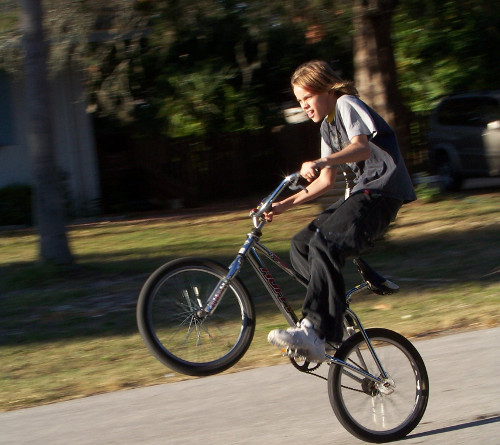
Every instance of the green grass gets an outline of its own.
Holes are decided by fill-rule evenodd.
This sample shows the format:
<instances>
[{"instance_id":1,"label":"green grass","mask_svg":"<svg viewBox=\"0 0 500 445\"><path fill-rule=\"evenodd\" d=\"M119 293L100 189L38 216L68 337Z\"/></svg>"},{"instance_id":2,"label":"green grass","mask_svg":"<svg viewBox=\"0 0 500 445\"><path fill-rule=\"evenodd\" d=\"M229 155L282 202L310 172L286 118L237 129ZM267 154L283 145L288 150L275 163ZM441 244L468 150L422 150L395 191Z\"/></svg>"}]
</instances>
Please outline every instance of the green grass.
<instances>
[{"instance_id":1,"label":"green grass","mask_svg":"<svg viewBox=\"0 0 500 445\"><path fill-rule=\"evenodd\" d=\"M233 212L180 212L177 216L75 225L69 227L69 238L77 263L73 267L59 268L37 264L37 235L31 230L0 231L0 410L10 410L128 388L164 383L187 378L165 368L150 355L137 332L135 320L135 303L142 284L154 269L170 259L191 255L209 257L229 265L252 225L241 205ZM391 328L411 338L462 329L477 329L500 325L500 255L500 193L470 194L462 193L439 201L414 203L403 208L395 224L374 251L363 257L380 272L391 277L401 286L401 293L383 297L366 292L354 298L352 306L365 325ZM256 335L248 353L231 371L286 362L277 350L268 345L266 339L269 329L284 325L282 316L272 303L266 301L263 287L248 269L241 274L256 303L257 315ZM284 259L288 259L289 238L302 227L320 210L318 205L312 204L282 215L265 228L263 241ZM279 282L295 308L299 309L305 290L285 280ZM347 285L356 285L359 278L351 264L345 268Z\"/></svg>"}]
</instances>

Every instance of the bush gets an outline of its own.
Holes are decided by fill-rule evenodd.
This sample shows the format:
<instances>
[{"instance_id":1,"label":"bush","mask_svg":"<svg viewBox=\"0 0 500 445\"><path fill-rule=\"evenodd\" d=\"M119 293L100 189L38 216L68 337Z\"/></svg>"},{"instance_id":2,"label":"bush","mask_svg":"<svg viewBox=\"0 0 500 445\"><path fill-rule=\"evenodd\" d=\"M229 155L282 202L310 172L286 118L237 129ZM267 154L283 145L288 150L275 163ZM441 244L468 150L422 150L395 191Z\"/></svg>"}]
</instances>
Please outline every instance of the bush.
<instances>
[{"instance_id":1,"label":"bush","mask_svg":"<svg viewBox=\"0 0 500 445\"><path fill-rule=\"evenodd\" d=\"M32 225L31 199L32 193L30 185L20 184L15 184L0 189L0 225Z\"/></svg>"}]
</instances>

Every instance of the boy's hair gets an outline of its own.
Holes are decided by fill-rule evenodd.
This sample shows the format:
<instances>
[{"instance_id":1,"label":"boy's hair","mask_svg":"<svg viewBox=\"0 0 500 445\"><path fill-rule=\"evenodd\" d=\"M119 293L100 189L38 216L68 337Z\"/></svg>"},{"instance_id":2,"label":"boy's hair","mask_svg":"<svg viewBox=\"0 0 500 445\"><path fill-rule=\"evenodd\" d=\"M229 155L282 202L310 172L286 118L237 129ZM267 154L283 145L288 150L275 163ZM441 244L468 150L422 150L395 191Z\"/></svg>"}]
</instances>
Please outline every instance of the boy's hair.
<instances>
[{"instance_id":1,"label":"boy's hair","mask_svg":"<svg viewBox=\"0 0 500 445\"><path fill-rule=\"evenodd\" d=\"M314 60L301 65L296 69L291 78L291 87L298 86L316 94L320 94L334 89L338 97L346 94L349 95L359 96L359 93L352 82L344 80L337 76L328 63L318 60Z\"/></svg>"}]
</instances>

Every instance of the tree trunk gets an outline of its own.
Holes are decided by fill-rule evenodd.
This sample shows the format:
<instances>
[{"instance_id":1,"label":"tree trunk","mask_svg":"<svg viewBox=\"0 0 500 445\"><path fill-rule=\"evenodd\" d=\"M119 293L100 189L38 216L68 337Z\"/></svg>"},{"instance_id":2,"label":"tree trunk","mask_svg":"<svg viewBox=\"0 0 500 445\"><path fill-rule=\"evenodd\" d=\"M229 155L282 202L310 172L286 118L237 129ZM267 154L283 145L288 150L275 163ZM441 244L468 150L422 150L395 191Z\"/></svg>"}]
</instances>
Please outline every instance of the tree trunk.
<instances>
[{"instance_id":1,"label":"tree trunk","mask_svg":"<svg viewBox=\"0 0 500 445\"><path fill-rule=\"evenodd\" d=\"M391 36L391 24L393 13L399 0L354 0L354 42L353 47L354 55L355 83L362 98L380 114L396 132L401 150L404 156L409 150L409 113L402 101L398 87L396 67Z\"/></svg>"},{"instance_id":2,"label":"tree trunk","mask_svg":"<svg viewBox=\"0 0 500 445\"><path fill-rule=\"evenodd\" d=\"M40 238L40 259L44 262L51 262L57 264L70 264L73 260L67 241L64 219L64 208L61 185L58 175L56 164L51 120L49 90L47 71L47 50L44 38L41 0L21 0L22 12L22 25L25 67L25 79L29 120L28 131L28 141L34 166L34 199L33 204L36 223Z\"/></svg>"}]
</instances>

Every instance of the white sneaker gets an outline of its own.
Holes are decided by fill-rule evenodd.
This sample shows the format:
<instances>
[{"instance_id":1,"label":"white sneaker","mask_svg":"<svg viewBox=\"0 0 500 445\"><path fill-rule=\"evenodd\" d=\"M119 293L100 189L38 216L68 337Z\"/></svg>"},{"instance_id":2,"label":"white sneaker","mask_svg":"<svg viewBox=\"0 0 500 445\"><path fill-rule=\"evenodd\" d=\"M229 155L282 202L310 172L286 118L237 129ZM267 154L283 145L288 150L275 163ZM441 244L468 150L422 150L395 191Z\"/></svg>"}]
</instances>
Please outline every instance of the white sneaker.
<instances>
[{"instance_id":1,"label":"white sneaker","mask_svg":"<svg viewBox=\"0 0 500 445\"><path fill-rule=\"evenodd\" d=\"M298 327L290 328L283 330L278 329L271 331L268 335L268 342L280 348L286 348L294 352L295 355L301 356L313 362L321 362L325 361L325 343L324 339L319 338L314 329L311 321L307 319L303 319L301 323Z\"/></svg>"}]
</instances>

